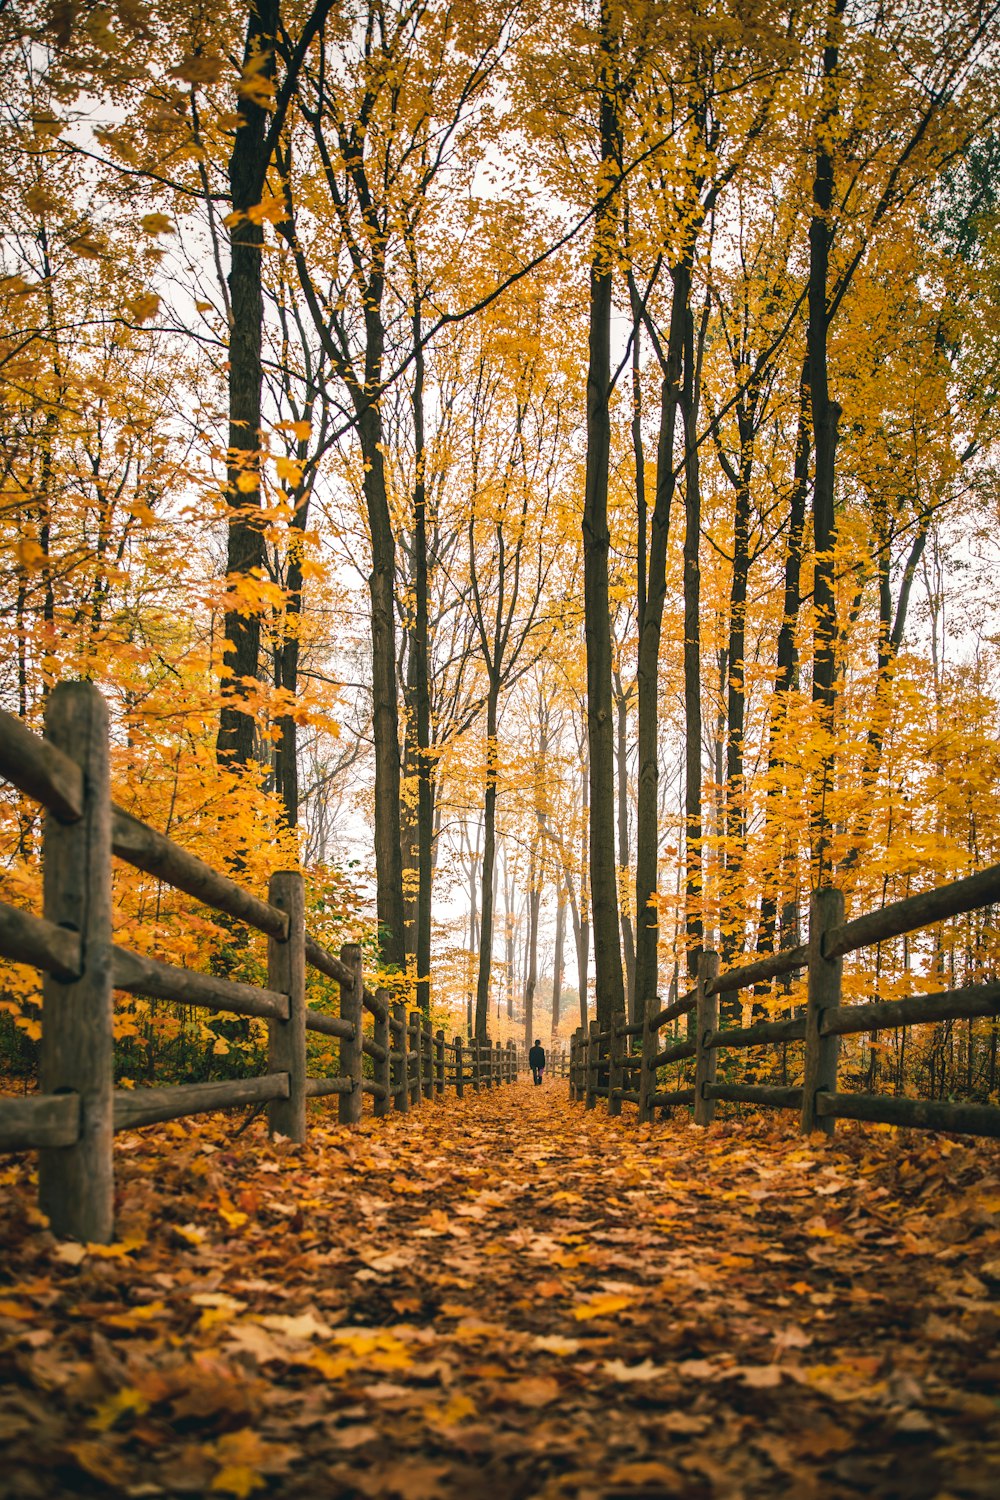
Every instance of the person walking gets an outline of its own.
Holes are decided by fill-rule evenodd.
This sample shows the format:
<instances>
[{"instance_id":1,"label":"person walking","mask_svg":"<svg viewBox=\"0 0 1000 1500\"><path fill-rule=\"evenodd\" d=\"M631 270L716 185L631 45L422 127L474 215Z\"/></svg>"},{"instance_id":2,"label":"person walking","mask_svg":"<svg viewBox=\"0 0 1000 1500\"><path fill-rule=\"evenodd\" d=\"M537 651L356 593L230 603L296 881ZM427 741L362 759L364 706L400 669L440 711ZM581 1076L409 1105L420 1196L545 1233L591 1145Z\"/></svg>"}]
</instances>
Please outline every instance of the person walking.
<instances>
[{"instance_id":1,"label":"person walking","mask_svg":"<svg viewBox=\"0 0 1000 1500\"><path fill-rule=\"evenodd\" d=\"M540 1085L546 1063L546 1056L540 1040L536 1038L533 1046L529 1051L528 1058L529 1066L532 1072L535 1085Z\"/></svg>"}]
</instances>

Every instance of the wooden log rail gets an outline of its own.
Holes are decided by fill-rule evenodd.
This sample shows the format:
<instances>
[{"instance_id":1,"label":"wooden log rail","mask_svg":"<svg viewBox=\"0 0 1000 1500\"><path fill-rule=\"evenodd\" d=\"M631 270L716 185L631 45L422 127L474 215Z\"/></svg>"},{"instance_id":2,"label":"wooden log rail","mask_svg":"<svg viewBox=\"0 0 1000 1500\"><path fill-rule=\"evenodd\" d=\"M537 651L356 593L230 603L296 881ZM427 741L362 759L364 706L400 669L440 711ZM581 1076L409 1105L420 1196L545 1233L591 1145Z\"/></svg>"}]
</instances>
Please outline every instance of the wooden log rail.
<instances>
[{"instance_id":1,"label":"wooden log rail","mask_svg":"<svg viewBox=\"0 0 1000 1500\"><path fill-rule=\"evenodd\" d=\"M44 998L38 1095L0 1099L0 1151L39 1150L39 1201L57 1234L106 1243L113 1235L113 1133L209 1111L249 1105L266 1105L270 1131L300 1143L307 1137L306 1100L337 1096L339 1122L356 1125L368 1094L376 1117L467 1087L493 1087L515 1079L523 1064L515 1047L432 1036L429 1020L364 982L360 947L348 943L334 956L305 930L304 881L299 872L276 872L263 901L110 801L107 704L91 683L63 683L52 690L42 739L15 717L0 711L0 774L46 810L43 831L43 912L40 917L0 901L0 955L43 972ZM258 1078L122 1090L114 1089L113 996L114 990L267 1021L268 1073ZM268 985L254 986L174 965L118 947L112 939L112 856L267 935ZM309 1030L339 1041L339 1072L331 1077L308 1077L306 1039ZM329 1015L306 1005L307 965L339 985L339 1015Z\"/></svg>"},{"instance_id":2,"label":"wooden log rail","mask_svg":"<svg viewBox=\"0 0 1000 1500\"><path fill-rule=\"evenodd\" d=\"M720 973L718 955L704 951L698 959L695 989L632 1026L619 1017L604 1030L596 1021L577 1029L571 1041L568 1072L571 1098L593 1108L598 1098L607 1098L609 1114L619 1114L623 1101L637 1105L640 1122L652 1120L655 1109L690 1104L695 1124L711 1123L718 1101L797 1111L804 1134L815 1129L830 1134L838 1118L1000 1137L1000 1108L984 1105L838 1092L839 1037L955 1019L1000 1016L1000 983L991 982L896 1000L844 1005L841 1000L843 955L1000 901L1000 865L845 922L843 893L829 886L813 893L808 944ZM737 1027L719 1027L718 998L806 968L807 1001L802 1015ZM803 1083L798 1088L720 1083L716 1077L719 1051L793 1043L804 1042ZM694 1062L693 1086L664 1090L659 1081L659 1069L690 1060ZM683 1017L688 1017L688 1036L661 1044L660 1032Z\"/></svg>"}]
</instances>

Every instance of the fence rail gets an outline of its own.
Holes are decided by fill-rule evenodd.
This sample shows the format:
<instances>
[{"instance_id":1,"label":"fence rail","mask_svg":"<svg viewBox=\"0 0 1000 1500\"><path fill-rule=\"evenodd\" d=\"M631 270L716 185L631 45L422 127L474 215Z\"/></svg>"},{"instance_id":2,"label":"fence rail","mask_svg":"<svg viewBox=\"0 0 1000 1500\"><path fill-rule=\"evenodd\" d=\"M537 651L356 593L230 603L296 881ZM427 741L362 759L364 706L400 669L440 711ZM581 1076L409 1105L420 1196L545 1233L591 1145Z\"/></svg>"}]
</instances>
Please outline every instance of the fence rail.
<instances>
[{"instance_id":1,"label":"fence rail","mask_svg":"<svg viewBox=\"0 0 1000 1500\"><path fill-rule=\"evenodd\" d=\"M234 1106L266 1105L270 1130L299 1143L306 1138L306 1100L337 1095L341 1123L360 1121L364 1095L371 1095L376 1117L454 1090L491 1088L515 1079L523 1064L518 1048L430 1034L430 1020L364 985L360 947L348 943L334 956L305 930L304 880L298 872L276 872L263 901L110 801L107 704L90 683L63 683L50 694L43 739L10 714L0 712L0 774L47 810L43 833L43 915L39 917L0 901L0 956L36 967L44 976L39 1094L24 1098L0 1098L0 1151L39 1150L39 1201L56 1232L98 1243L113 1235L113 1136L116 1131ZM115 1090L112 1009L114 990L266 1020L268 1028L268 1072L259 1078ZM268 986L245 984L139 955L114 944L112 934L112 855L268 936ZM339 1074L331 1077L308 1077L306 1043L308 1030L339 1040ZM305 1004L308 965L335 981L340 989L339 1017L316 1011ZM374 1036L364 1035L364 1012L373 1016ZM367 1056L374 1076L363 1074Z\"/></svg>"},{"instance_id":2,"label":"fence rail","mask_svg":"<svg viewBox=\"0 0 1000 1500\"><path fill-rule=\"evenodd\" d=\"M696 988L637 1024L627 1025L621 1016L603 1031L597 1021L577 1030L571 1043L570 1096L592 1108L597 1098L607 1098L610 1114L619 1114L623 1101L638 1104L640 1122L652 1119L655 1108L691 1104L695 1124L710 1124L719 1101L798 1111L803 1131L833 1132L835 1119L850 1119L1000 1137L1000 1109L992 1106L837 1091L840 1036L956 1019L1000 1016L1000 983L992 982L890 1001L843 1005L842 966L845 954L1000 901L1000 865L845 922L843 893L830 887L815 892L811 903L809 944L721 973L717 954L705 951L698 959ZM808 970L805 1014L738 1027L720 1027L717 996L751 988L801 969ZM786 1044L804 1042L802 1086L784 1087L717 1082L717 1064L720 1050ZM693 1058L694 1087L663 1092L658 1080L659 1068ZM667 1025L688 1016L689 1038L661 1045L660 1034ZM638 1053L628 1050L636 1038L641 1044Z\"/></svg>"}]
</instances>

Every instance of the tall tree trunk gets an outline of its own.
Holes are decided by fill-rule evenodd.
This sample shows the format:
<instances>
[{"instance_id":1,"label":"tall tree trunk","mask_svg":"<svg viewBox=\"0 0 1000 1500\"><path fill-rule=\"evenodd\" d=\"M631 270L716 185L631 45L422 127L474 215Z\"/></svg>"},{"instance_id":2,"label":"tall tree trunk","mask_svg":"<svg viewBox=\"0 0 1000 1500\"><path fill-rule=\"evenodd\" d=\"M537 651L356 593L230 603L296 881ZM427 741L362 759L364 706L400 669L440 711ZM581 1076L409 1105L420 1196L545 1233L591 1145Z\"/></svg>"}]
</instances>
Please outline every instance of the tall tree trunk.
<instances>
[{"instance_id":1,"label":"tall tree trunk","mask_svg":"<svg viewBox=\"0 0 1000 1500\"><path fill-rule=\"evenodd\" d=\"M369 579L371 610L373 713L375 756L375 829L376 898L380 954L384 965L402 972L405 968L405 939L400 828L400 756L396 678L395 603L395 546L389 511L384 460L382 418L376 402L363 403L358 428L364 466L364 488L372 551L372 569ZM381 324L369 314L368 363L381 366Z\"/></svg>"},{"instance_id":2,"label":"tall tree trunk","mask_svg":"<svg viewBox=\"0 0 1000 1500\"><path fill-rule=\"evenodd\" d=\"M828 366L829 307L827 297L832 236L831 215L834 185L834 164L829 142L831 124L837 114L838 30L847 0L831 0L823 59L823 89L815 130L815 177L813 187L813 210L809 232L809 263L807 344L815 455L813 507L815 629L814 634L813 702L817 706L824 743L819 781L816 788L812 820L816 885L821 884L828 860L829 824L827 800L831 793L834 764L834 713L836 697L836 606L833 550L836 536L835 509L836 448L841 407L830 398Z\"/></svg>"},{"instance_id":3,"label":"tall tree trunk","mask_svg":"<svg viewBox=\"0 0 1000 1500\"><path fill-rule=\"evenodd\" d=\"M267 167L267 112L252 96L240 95L236 101L239 120L229 164L230 198L235 221L230 231L230 293L231 315L228 372L229 400L229 443L227 457L227 500L230 511L227 544L227 577L231 582L263 572L264 550L260 519L260 478L263 299L262 282L263 223L250 218L246 211L258 202ZM230 594L225 611L224 677L216 751L220 764L235 767L249 764L255 755L255 725L253 715L242 706L248 685L259 677L260 619L257 606L249 607ZM275 78L274 41L278 27L278 0L254 0L249 11L243 63L263 54L262 78Z\"/></svg>"},{"instance_id":4,"label":"tall tree trunk","mask_svg":"<svg viewBox=\"0 0 1000 1500\"><path fill-rule=\"evenodd\" d=\"M590 273L589 360L587 382L587 447L583 530L589 760L590 768L590 880L595 959L597 1015L604 1027L625 1010L614 836L614 723L612 707L612 654L609 585L608 493L610 453L611 332L613 243L617 216L614 195L603 198L595 217L595 239ZM607 4L601 4L601 42L600 148L607 179L617 171L619 125L615 92L613 45Z\"/></svg>"},{"instance_id":5,"label":"tall tree trunk","mask_svg":"<svg viewBox=\"0 0 1000 1500\"><path fill-rule=\"evenodd\" d=\"M686 319L684 388L683 393L685 443L685 525L683 586L684 604L685 805L686 840L685 851L686 938L689 968L692 973L703 943L702 890L701 736L702 730L700 682L700 526L701 516L700 471L697 437L697 396L694 363L693 321L689 312Z\"/></svg>"},{"instance_id":6,"label":"tall tree trunk","mask_svg":"<svg viewBox=\"0 0 1000 1500\"><path fill-rule=\"evenodd\" d=\"M539 922L541 899L541 872L537 861L532 859L528 906L528 921L526 965L527 970L524 991L524 1021L526 1046L530 1047L533 1041L534 1013L534 999L537 987L538 968L537 963Z\"/></svg>"},{"instance_id":7,"label":"tall tree trunk","mask_svg":"<svg viewBox=\"0 0 1000 1500\"><path fill-rule=\"evenodd\" d=\"M558 1033L562 992L567 902L562 887L558 889L555 938L553 965L552 1016L551 1035L554 1040Z\"/></svg>"},{"instance_id":8,"label":"tall tree trunk","mask_svg":"<svg viewBox=\"0 0 1000 1500\"><path fill-rule=\"evenodd\" d=\"M297 828L299 804L297 753L297 723L291 707L297 695L302 613L304 532L307 526L310 492L308 488L296 492L286 579L284 624L276 656L275 685L291 699L278 715L274 763L275 788L281 801L283 821L289 829Z\"/></svg>"},{"instance_id":9,"label":"tall tree trunk","mask_svg":"<svg viewBox=\"0 0 1000 1500\"><path fill-rule=\"evenodd\" d=\"M617 763L619 863L623 884L629 873L630 857L627 758L627 735L628 695L622 688L620 675L615 672L615 702L617 721L616 757ZM630 914L624 904L621 910L622 941L624 957L628 1008L630 1019L634 1022L636 1018L635 995L635 951L633 926Z\"/></svg>"},{"instance_id":10,"label":"tall tree trunk","mask_svg":"<svg viewBox=\"0 0 1000 1500\"><path fill-rule=\"evenodd\" d=\"M426 1014L430 1015L431 915L433 872L432 856L434 829L434 766L431 751L431 732L429 646L429 581L425 468L424 385L425 376L419 292L416 296L413 320L415 357L413 400L415 458L414 513L414 568L415 624L410 647L413 653L417 743L417 852L418 882L415 945L417 1006Z\"/></svg>"},{"instance_id":11,"label":"tall tree trunk","mask_svg":"<svg viewBox=\"0 0 1000 1500\"><path fill-rule=\"evenodd\" d=\"M644 557L639 569L638 726L638 773L636 833L636 933L635 1020L640 1019L643 1009L654 1003L657 992L659 925L656 897L659 856L659 755L658 732L660 647L666 590L666 564L671 508L677 482L673 454L684 347L684 332L690 299L691 265L686 258L672 273L671 317L661 391L656 487L650 533L648 568Z\"/></svg>"},{"instance_id":12,"label":"tall tree trunk","mask_svg":"<svg viewBox=\"0 0 1000 1500\"><path fill-rule=\"evenodd\" d=\"M495 827L498 772L498 712L499 682L491 675L487 704L487 758L484 803L484 828L481 885L481 928L475 1018L475 1036L479 1041L486 1042L492 955L496 846Z\"/></svg>"},{"instance_id":13,"label":"tall tree trunk","mask_svg":"<svg viewBox=\"0 0 1000 1500\"><path fill-rule=\"evenodd\" d=\"M784 572L783 610L777 645L776 671L770 711L767 800L765 806L765 828L778 826L779 794L776 777L782 763L781 739L789 696L798 681L798 660L796 632L801 601L801 567L810 470L810 407L807 361L800 378L798 423L790 501ZM757 953L773 953L779 904L787 862L787 840L783 834L777 867L762 894L758 926Z\"/></svg>"},{"instance_id":14,"label":"tall tree trunk","mask_svg":"<svg viewBox=\"0 0 1000 1500\"><path fill-rule=\"evenodd\" d=\"M744 778L746 609L750 561L749 544L750 489L753 464L753 434L750 417L740 418L741 451L734 514L734 549L730 596L726 691L725 858L727 904L735 911L740 911L739 879L743 861L745 833ZM743 936L724 924L720 944L725 966L732 964L743 945Z\"/></svg>"},{"instance_id":15,"label":"tall tree trunk","mask_svg":"<svg viewBox=\"0 0 1000 1500\"><path fill-rule=\"evenodd\" d=\"M505 901L505 970L504 979L506 990L506 1011L508 1019L513 1019L513 1008L515 949L515 939L517 920L514 908L514 893L515 889L513 877L508 881L505 861L504 897Z\"/></svg>"}]
</instances>

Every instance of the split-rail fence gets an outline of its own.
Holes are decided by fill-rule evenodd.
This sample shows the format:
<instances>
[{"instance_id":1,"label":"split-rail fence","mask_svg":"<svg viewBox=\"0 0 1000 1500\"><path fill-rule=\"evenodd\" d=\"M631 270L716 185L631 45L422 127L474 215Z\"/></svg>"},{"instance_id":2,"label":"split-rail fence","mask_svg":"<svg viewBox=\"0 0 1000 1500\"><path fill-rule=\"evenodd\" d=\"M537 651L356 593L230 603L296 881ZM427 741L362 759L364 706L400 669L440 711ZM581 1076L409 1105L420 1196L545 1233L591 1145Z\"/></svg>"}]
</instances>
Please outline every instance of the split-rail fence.
<instances>
[{"instance_id":1,"label":"split-rail fence","mask_svg":"<svg viewBox=\"0 0 1000 1500\"><path fill-rule=\"evenodd\" d=\"M337 1094L339 1121L352 1125L361 1119L364 1094L371 1095L376 1117L467 1087L478 1090L515 1079L523 1062L516 1046L444 1038L421 1013L364 984L360 946L347 943L335 957L306 932L302 874L285 871L271 875L267 900L260 899L112 802L110 792L108 711L95 685L75 682L57 685L48 701L43 739L15 717L0 711L0 775L46 809L43 832L43 916L0 902L0 955L44 972L38 1094L0 1098L0 1151L39 1150L39 1202L57 1234L103 1243L113 1235L114 1132L233 1106L265 1105L271 1131L298 1143L306 1140L306 1100ZM268 1023L268 1072L261 1077L124 1090L114 1088L113 994L114 990L264 1020ZM112 855L268 936L268 985L251 985L157 961L115 945L112 933ZM331 1077L308 1077L306 1037L310 1030L339 1040L339 1074ZM306 1005L307 964L339 984L340 1015L324 1014ZM371 1037L362 1028L366 1010L374 1018ZM364 1076L363 1057L371 1058L371 1077Z\"/></svg>"},{"instance_id":2,"label":"split-rail fence","mask_svg":"<svg viewBox=\"0 0 1000 1500\"><path fill-rule=\"evenodd\" d=\"M964 1018L999 1017L1000 983L990 982L894 1000L844 1005L842 992L843 956L1000 901L1000 864L981 872L845 921L844 892L828 886L813 893L808 943L721 973L718 954L705 950L697 960L695 988L637 1024L628 1024L619 1016L604 1030L597 1020L577 1029L571 1044L570 1096L592 1108L597 1098L606 1098L610 1114L620 1115L623 1101L638 1105L639 1121L651 1121L657 1108L692 1106L694 1123L707 1126L714 1118L719 1101L798 1111L803 1132L833 1133L836 1118L1000 1137L1000 1107L837 1090L841 1036ZM804 969L808 972L804 1014L742 1027L719 1028L719 996L750 989ZM718 1082L719 1051L803 1041L802 1085L786 1087ZM659 1069L691 1061L694 1075L691 1086L671 1090L659 1089ZM661 1046L660 1032L683 1017L693 1017L693 1034Z\"/></svg>"}]
</instances>

